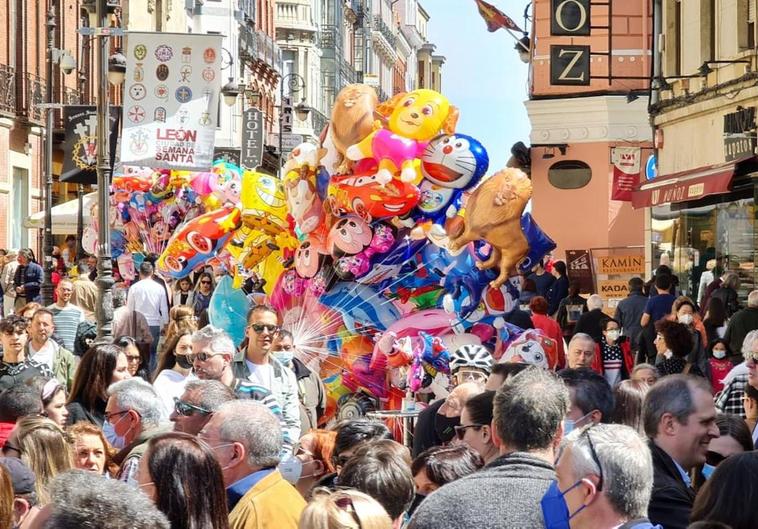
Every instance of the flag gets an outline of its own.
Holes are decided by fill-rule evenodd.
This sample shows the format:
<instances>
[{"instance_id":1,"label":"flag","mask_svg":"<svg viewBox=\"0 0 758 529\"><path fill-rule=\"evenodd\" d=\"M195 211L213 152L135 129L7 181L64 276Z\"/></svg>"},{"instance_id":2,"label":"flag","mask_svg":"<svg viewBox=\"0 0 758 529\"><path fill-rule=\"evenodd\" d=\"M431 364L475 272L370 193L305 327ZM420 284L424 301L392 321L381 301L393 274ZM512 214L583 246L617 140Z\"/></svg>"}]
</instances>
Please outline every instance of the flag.
<instances>
[{"instance_id":1,"label":"flag","mask_svg":"<svg viewBox=\"0 0 758 529\"><path fill-rule=\"evenodd\" d=\"M639 147L613 147L611 154L611 160L613 164L613 178L611 200L628 201L632 201L632 192L635 186L639 183L641 151Z\"/></svg>"},{"instance_id":2,"label":"flag","mask_svg":"<svg viewBox=\"0 0 758 529\"><path fill-rule=\"evenodd\" d=\"M512 19L499 10L494 6L482 0L475 0L480 14L485 21L489 32L494 32L501 28L524 33Z\"/></svg>"}]
</instances>

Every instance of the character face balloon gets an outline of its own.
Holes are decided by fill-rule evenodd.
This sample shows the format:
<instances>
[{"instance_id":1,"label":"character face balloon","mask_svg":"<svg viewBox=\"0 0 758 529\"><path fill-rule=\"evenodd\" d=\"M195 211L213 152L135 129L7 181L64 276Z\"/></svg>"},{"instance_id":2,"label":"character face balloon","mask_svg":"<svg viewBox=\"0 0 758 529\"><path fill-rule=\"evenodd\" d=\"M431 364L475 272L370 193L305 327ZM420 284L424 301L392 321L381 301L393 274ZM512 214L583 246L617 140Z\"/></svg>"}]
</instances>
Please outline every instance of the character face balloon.
<instances>
[{"instance_id":1,"label":"character face balloon","mask_svg":"<svg viewBox=\"0 0 758 529\"><path fill-rule=\"evenodd\" d=\"M357 254L370 244L373 236L371 228L366 222L356 215L349 215L338 220L332 227L328 236L327 244L331 254L336 256Z\"/></svg>"},{"instance_id":2,"label":"character face balloon","mask_svg":"<svg viewBox=\"0 0 758 529\"><path fill-rule=\"evenodd\" d=\"M435 91L427 89L418 89L406 94L394 109L389 119L389 129L406 138L418 140L427 140L433 137L443 126L451 110L451 106L448 100L441 94Z\"/></svg>"},{"instance_id":3,"label":"character face balloon","mask_svg":"<svg viewBox=\"0 0 758 529\"><path fill-rule=\"evenodd\" d=\"M483 146L476 139L460 134L439 136L431 141L426 148L422 156L421 170L424 177L434 184L442 187L462 190L474 186L488 169L489 161L487 153Z\"/></svg>"},{"instance_id":4,"label":"character face balloon","mask_svg":"<svg viewBox=\"0 0 758 529\"><path fill-rule=\"evenodd\" d=\"M243 210L243 218L247 223L247 218L251 217L257 219L264 218L283 227L286 226L287 209L286 204L286 199L282 182L275 177L247 170L243 175L240 197Z\"/></svg>"}]
</instances>

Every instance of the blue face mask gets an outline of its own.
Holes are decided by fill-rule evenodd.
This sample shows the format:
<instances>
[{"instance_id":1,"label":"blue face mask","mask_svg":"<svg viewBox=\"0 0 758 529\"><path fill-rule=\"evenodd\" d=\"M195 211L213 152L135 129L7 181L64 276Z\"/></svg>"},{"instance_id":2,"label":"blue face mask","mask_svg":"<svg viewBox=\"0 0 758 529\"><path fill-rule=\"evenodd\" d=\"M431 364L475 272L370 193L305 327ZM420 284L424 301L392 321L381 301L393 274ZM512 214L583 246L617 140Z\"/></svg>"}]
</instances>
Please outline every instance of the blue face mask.
<instances>
[{"instance_id":1,"label":"blue face mask","mask_svg":"<svg viewBox=\"0 0 758 529\"><path fill-rule=\"evenodd\" d=\"M717 468L707 463L704 463L703 467L701 472L705 479L708 480L716 469Z\"/></svg>"},{"instance_id":2,"label":"blue face mask","mask_svg":"<svg viewBox=\"0 0 758 529\"><path fill-rule=\"evenodd\" d=\"M563 423L564 433L564 437L568 435L573 430L584 425L586 419L590 416L592 412L590 412L575 420L567 418L564 418Z\"/></svg>"},{"instance_id":3,"label":"blue face mask","mask_svg":"<svg viewBox=\"0 0 758 529\"><path fill-rule=\"evenodd\" d=\"M290 366L292 362L294 355L294 350L278 350L272 352L273 356L281 363L286 366Z\"/></svg>"},{"instance_id":4,"label":"blue face mask","mask_svg":"<svg viewBox=\"0 0 758 529\"><path fill-rule=\"evenodd\" d=\"M126 440L124 436L120 436L116 434L115 429L115 425L111 424L107 419L103 424L103 433L108 442L115 448L120 450L126 446ZM118 420L116 424L118 424L123 418L125 415Z\"/></svg>"},{"instance_id":5,"label":"blue face mask","mask_svg":"<svg viewBox=\"0 0 758 529\"><path fill-rule=\"evenodd\" d=\"M568 492L580 484L581 480L577 482L562 493L558 486L557 480L553 480L551 484L541 500L541 506L546 529L570 529L569 521L586 507L585 504L574 513L570 513L564 497Z\"/></svg>"}]
</instances>

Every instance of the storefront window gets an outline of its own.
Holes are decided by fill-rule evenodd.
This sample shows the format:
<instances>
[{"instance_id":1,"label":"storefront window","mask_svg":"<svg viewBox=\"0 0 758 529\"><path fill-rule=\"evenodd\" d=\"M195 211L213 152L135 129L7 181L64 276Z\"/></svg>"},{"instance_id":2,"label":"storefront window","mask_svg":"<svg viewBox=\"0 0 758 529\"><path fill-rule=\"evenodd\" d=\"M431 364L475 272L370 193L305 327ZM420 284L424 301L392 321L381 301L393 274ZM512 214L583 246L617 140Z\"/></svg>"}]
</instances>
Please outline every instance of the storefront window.
<instances>
[{"instance_id":1,"label":"storefront window","mask_svg":"<svg viewBox=\"0 0 758 529\"><path fill-rule=\"evenodd\" d=\"M697 208L674 208L671 204L652 208L652 249L653 265L666 264L670 266L679 279L681 291L697 300L700 278L708 260L720 256L729 256L724 264L738 273L740 280L739 294L743 306L749 291L754 289L756 284L755 258L756 212L754 198L722 202Z\"/></svg>"}]
</instances>

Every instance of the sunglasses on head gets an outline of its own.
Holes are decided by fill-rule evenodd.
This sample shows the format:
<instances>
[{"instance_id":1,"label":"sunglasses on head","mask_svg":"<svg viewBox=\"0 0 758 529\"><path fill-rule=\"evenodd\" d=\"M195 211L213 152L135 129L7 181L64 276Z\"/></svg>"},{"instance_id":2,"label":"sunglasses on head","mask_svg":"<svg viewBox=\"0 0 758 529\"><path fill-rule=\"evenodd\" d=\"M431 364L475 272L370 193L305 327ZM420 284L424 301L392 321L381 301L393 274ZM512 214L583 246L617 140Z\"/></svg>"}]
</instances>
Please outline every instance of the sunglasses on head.
<instances>
[{"instance_id":1,"label":"sunglasses on head","mask_svg":"<svg viewBox=\"0 0 758 529\"><path fill-rule=\"evenodd\" d=\"M248 326L253 329L254 332L258 333L262 333L264 330L270 333L277 333L280 329L279 325L263 324L252 324Z\"/></svg>"},{"instance_id":2,"label":"sunglasses on head","mask_svg":"<svg viewBox=\"0 0 758 529\"><path fill-rule=\"evenodd\" d=\"M203 408L183 401L176 397L174 397L174 409L177 414L178 415L187 417L192 416L196 413L202 415L207 415L212 412Z\"/></svg>"}]
</instances>

